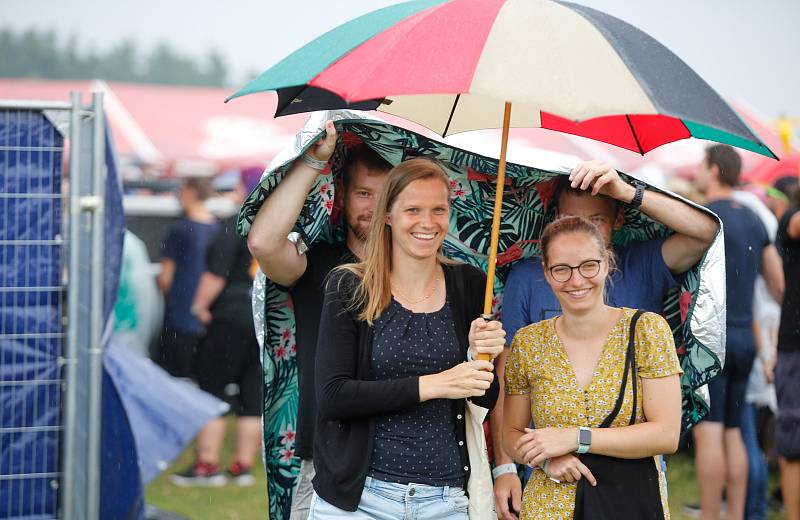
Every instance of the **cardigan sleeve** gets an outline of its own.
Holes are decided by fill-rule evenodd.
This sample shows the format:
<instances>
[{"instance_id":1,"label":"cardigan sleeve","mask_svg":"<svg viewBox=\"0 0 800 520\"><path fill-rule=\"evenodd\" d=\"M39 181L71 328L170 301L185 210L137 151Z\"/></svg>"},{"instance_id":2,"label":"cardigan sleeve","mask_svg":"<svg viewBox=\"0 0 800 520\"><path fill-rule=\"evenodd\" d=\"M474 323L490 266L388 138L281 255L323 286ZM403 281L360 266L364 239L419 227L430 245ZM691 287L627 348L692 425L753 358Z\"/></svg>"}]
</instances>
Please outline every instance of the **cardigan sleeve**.
<instances>
[{"instance_id":1,"label":"cardigan sleeve","mask_svg":"<svg viewBox=\"0 0 800 520\"><path fill-rule=\"evenodd\" d=\"M368 328L357 321L347 304L355 281L352 273L340 272L330 277L326 289L321 316L316 357L316 390L319 415L328 419L358 419L407 408L419 403L419 377L412 377L389 380L358 380L359 346Z\"/></svg>"}]
</instances>

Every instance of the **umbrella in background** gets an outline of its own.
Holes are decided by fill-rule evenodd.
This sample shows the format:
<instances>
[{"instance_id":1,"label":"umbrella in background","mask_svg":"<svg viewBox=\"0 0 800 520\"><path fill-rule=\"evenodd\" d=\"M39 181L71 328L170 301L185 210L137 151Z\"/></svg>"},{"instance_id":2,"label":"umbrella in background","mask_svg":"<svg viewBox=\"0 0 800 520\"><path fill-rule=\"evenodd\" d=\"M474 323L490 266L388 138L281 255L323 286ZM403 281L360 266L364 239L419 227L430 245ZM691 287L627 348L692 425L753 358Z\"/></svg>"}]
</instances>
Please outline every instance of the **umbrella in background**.
<instances>
[{"instance_id":1,"label":"umbrella in background","mask_svg":"<svg viewBox=\"0 0 800 520\"><path fill-rule=\"evenodd\" d=\"M419 123L443 136L464 131L498 127L502 121L502 141L497 180L484 312L491 310L509 127L540 127L587 137L644 153L663 144L692 136L722 142L774 157L772 153L707 83L662 44L628 23L585 6L548 0L419 0L383 8L350 21L312 41L256 78L228 99L263 91L277 90L279 101L277 115L344 107L382 111Z\"/></svg>"}]
</instances>

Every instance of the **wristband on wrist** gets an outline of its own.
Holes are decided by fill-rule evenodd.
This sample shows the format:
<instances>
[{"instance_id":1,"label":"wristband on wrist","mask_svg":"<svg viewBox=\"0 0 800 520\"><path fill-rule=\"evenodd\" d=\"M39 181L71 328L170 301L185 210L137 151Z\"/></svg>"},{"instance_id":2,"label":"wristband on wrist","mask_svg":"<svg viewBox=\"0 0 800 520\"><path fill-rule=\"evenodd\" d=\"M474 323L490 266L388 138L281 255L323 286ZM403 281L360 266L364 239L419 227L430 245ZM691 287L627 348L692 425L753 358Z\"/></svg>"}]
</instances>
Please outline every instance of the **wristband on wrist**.
<instances>
[{"instance_id":1,"label":"wristband on wrist","mask_svg":"<svg viewBox=\"0 0 800 520\"><path fill-rule=\"evenodd\" d=\"M497 479L499 476L510 473L517 473L517 466L513 463L507 463L495 467L492 471L492 475L493 479Z\"/></svg>"},{"instance_id":2,"label":"wristband on wrist","mask_svg":"<svg viewBox=\"0 0 800 520\"><path fill-rule=\"evenodd\" d=\"M322 171L326 168L328 161L319 160L313 157L307 152L301 156L303 163L313 169Z\"/></svg>"},{"instance_id":3,"label":"wristband on wrist","mask_svg":"<svg viewBox=\"0 0 800 520\"><path fill-rule=\"evenodd\" d=\"M543 463L541 467L546 476L547 474L547 467L551 459L546 459Z\"/></svg>"},{"instance_id":4,"label":"wristband on wrist","mask_svg":"<svg viewBox=\"0 0 800 520\"><path fill-rule=\"evenodd\" d=\"M643 195L645 190L647 186L642 182L635 179L632 183L635 189L635 193L633 198L629 204L628 202L628 207L635 209L640 207L643 199Z\"/></svg>"}]
</instances>

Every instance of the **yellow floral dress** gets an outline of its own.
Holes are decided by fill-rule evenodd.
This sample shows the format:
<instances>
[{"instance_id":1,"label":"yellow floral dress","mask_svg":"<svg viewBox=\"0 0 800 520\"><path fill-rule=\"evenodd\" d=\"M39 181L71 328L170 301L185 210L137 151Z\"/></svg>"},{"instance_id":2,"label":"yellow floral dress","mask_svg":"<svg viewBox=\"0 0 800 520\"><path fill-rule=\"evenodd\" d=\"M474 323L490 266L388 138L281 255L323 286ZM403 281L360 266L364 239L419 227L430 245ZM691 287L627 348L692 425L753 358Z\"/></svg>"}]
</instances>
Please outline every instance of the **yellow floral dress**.
<instances>
[{"instance_id":1,"label":"yellow floral dress","mask_svg":"<svg viewBox=\"0 0 800 520\"><path fill-rule=\"evenodd\" d=\"M621 317L609 334L588 387L580 388L571 364L555 330L555 318L539 322L518 330L513 340L511 352L505 368L505 392L509 395L530 395L532 420L537 427L598 427L613 409L621 384L628 341L630 322L635 310L623 307ZM658 314L647 312L640 317L636 327L636 361L640 388L642 378L658 378L682 373L675 349L673 335L666 321ZM520 519L573 519L577 483L556 483L550 480L539 470L534 470L524 492ZM633 399L632 388L629 384L622 407L611 427L626 426L631 416ZM663 472L659 472L661 483L661 495L666 520L669 516ZM637 422L644 422L641 394L637 402ZM654 456L654 464L658 464L658 458Z\"/></svg>"}]
</instances>

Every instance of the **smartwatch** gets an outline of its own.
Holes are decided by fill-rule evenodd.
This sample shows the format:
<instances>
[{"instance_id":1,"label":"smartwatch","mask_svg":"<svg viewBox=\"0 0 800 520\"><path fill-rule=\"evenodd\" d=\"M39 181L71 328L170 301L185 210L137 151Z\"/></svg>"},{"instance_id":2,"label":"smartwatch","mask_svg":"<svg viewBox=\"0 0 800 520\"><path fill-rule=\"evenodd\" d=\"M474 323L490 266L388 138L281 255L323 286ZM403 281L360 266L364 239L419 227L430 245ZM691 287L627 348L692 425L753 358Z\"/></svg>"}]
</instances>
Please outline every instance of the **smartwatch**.
<instances>
[{"instance_id":1,"label":"smartwatch","mask_svg":"<svg viewBox=\"0 0 800 520\"><path fill-rule=\"evenodd\" d=\"M576 451L579 454L583 454L588 452L590 448L592 441L592 437L591 430L586 427L580 427L578 437L578 447Z\"/></svg>"}]
</instances>

